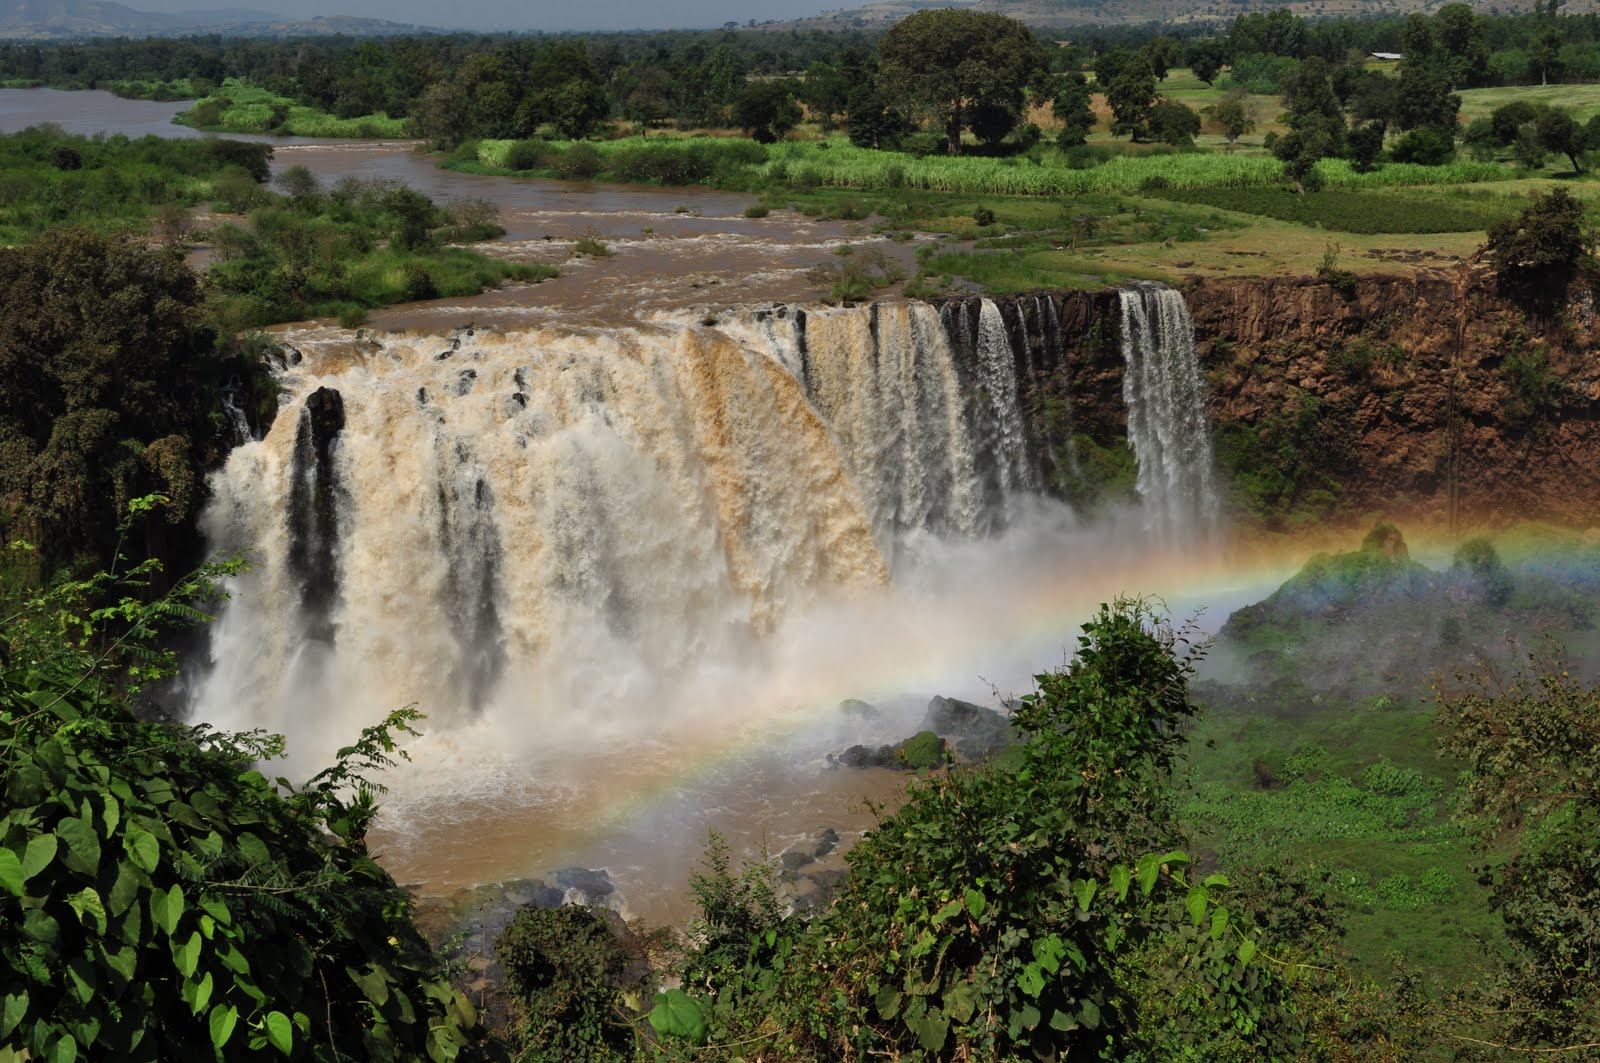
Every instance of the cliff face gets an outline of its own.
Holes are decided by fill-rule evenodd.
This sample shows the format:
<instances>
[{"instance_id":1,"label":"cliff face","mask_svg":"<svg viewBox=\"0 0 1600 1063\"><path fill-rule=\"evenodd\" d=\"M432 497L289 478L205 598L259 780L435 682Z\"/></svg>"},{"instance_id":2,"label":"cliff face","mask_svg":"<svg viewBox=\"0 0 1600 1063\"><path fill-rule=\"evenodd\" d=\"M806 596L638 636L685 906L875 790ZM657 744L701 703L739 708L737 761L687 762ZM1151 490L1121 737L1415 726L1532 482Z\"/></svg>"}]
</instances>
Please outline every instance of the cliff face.
<instances>
[{"instance_id":1,"label":"cliff face","mask_svg":"<svg viewBox=\"0 0 1600 1063\"><path fill-rule=\"evenodd\" d=\"M1587 525L1600 513L1600 327L1592 291L1574 283L1557 315L1532 312L1501 295L1486 270L1361 277L1339 287L1309 277L1197 283L1184 292L1194 321L1220 469L1234 508L1273 529L1343 519L1356 523L1386 515L1472 525L1532 518ZM1096 494L1083 480L1122 477L1110 490L1127 490L1126 473L1111 461L1125 433L1117 293L1071 292L1052 298L1057 342L1045 344L1041 297L1007 300L1005 314L1027 333L1029 354L1019 369L1031 415L1032 436L1049 484L1068 496Z\"/></svg>"},{"instance_id":2,"label":"cliff face","mask_svg":"<svg viewBox=\"0 0 1600 1063\"><path fill-rule=\"evenodd\" d=\"M1264 436L1299 441L1316 470L1338 484L1338 509L1356 514L1393 513L1469 523L1494 523L1529 518L1588 524L1600 509L1600 335L1592 290L1574 283L1561 313L1548 317L1530 312L1501 295L1486 270L1361 277L1342 291L1310 278L1200 284L1186 293L1206 371L1220 460L1249 487L1263 476L1247 459L1277 455L1272 445L1250 446Z\"/></svg>"}]
</instances>

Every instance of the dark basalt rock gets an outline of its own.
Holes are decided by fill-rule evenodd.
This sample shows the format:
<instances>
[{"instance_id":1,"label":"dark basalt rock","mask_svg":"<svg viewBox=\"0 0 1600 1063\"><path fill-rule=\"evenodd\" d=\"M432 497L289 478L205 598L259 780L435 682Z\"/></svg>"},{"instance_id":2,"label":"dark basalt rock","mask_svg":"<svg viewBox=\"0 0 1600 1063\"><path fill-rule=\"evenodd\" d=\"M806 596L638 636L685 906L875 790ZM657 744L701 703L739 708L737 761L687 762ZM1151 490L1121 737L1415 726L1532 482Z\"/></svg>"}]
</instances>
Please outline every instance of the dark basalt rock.
<instances>
[{"instance_id":1,"label":"dark basalt rock","mask_svg":"<svg viewBox=\"0 0 1600 1063\"><path fill-rule=\"evenodd\" d=\"M615 893L615 885L605 869L589 869L578 867L567 867L555 871L552 876L555 884L565 890L576 891L586 897L580 903L592 904Z\"/></svg>"},{"instance_id":2,"label":"dark basalt rock","mask_svg":"<svg viewBox=\"0 0 1600 1063\"><path fill-rule=\"evenodd\" d=\"M1019 738L1007 717L997 711L958 699L937 696L930 700L923 726L930 731L957 739L955 746L957 753L965 760L983 760L1016 743Z\"/></svg>"}]
</instances>

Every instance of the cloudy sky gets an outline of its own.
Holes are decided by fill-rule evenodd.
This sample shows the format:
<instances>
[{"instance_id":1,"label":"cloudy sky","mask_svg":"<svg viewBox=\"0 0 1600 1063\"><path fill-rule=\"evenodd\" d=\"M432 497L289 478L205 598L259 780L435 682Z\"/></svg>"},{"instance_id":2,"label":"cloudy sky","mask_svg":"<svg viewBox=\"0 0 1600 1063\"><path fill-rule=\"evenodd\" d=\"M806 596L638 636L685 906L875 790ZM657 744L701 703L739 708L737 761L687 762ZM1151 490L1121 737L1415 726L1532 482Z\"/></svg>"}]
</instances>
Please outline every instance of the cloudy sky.
<instances>
[{"instance_id":1,"label":"cloudy sky","mask_svg":"<svg viewBox=\"0 0 1600 1063\"><path fill-rule=\"evenodd\" d=\"M474 0L453 4L429 0L122 0L129 8L152 11L176 11L236 7L277 12L287 16L306 17L322 14L342 14L447 28L545 30L661 28L700 28L720 26L725 22L803 17L818 14L826 2L837 6L846 0L520 0ZM861 0L850 0L850 7L859 6Z\"/></svg>"}]
</instances>

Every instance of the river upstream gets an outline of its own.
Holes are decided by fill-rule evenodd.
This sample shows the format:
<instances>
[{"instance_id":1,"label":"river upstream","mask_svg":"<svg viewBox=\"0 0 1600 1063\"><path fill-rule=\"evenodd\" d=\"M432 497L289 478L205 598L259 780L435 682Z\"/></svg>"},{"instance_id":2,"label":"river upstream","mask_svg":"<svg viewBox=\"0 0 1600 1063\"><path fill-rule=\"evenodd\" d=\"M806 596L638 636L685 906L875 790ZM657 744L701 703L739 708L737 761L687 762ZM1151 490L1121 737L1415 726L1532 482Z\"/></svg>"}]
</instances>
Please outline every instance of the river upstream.
<instances>
[{"instance_id":1,"label":"river upstream","mask_svg":"<svg viewBox=\"0 0 1600 1063\"><path fill-rule=\"evenodd\" d=\"M428 715L408 763L394 770L373 847L399 879L434 894L578 866L607 870L624 911L662 922L686 915L686 880L711 828L727 834L737 851L777 853L830 827L847 841L876 821L868 803L892 801L906 776L834 762L847 746L892 743L916 731L934 694L996 706L1063 659L1079 621L1118 592L1165 592L1177 612L1207 602L1213 625L1261 583L1231 578L1213 543L1174 531L1210 527L1216 511L1209 442L1187 313L1175 292L1124 292L1129 417L1145 505L1089 523L1046 496L1020 383L1030 333L1049 347L1055 302L805 310L818 288L806 275L840 243L877 241L868 231L783 211L747 220L749 197L712 192L483 177L442 171L407 143L276 139L275 166L306 165L325 185L344 177L397 179L441 201L484 198L497 206L508 235L483 251L562 266L557 280L376 312L361 335L314 322L281 330L304 359L284 371L282 409L268 437L240 445L214 477L205 529L215 549L251 560L194 671L193 714L224 728L266 727L289 736L291 774L306 774L387 711L414 702ZM101 93L0 90L0 130L51 120L73 131L195 136L169 120L181 105L128 102ZM607 241L612 257L571 258L570 244L587 234Z\"/></svg>"}]
</instances>

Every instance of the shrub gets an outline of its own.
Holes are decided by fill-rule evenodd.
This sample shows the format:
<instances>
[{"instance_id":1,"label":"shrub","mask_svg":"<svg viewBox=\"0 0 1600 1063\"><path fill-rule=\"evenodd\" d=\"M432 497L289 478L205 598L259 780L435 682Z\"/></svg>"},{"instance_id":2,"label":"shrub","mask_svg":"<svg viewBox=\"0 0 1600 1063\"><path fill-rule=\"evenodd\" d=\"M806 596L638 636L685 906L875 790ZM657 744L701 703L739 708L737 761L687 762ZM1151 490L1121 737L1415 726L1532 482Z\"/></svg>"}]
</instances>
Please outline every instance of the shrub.
<instances>
[{"instance_id":1,"label":"shrub","mask_svg":"<svg viewBox=\"0 0 1600 1063\"><path fill-rule=\"evenodd\" d=\"M518 171L527 171L537 169L541 164L546 147L541 140L523 140L515 143L506 151L504 162L505 168Z\"/></svg>"},{"instance_id":2,"label":"shrub","mask_svg":"<svg viewBox=\"0 0 1600 1063\"><path fill-rule=\"evenodd\" d=\"M1454 158L1455 151L1453 141L1432 128L1424 127L1407 132L1390 150L1391 158L1397 162L1433 166L1445 165Z\"/></svg>"},{"instance_id":3,"label":"shrub","mask_svg":"<svg viewBox=\"0 0 1600 1063\"><path fill-rule=\"evenodd\" d=\"M205 579L186 580L171 594L145 605L154 567L142 565L120 584L105 576L57 588L9 615L0 639L4 659L26 652L30 668L0 671L0 761L7 788L6 815L0 819L0 861L10 912L0 933L0 1056L37 1059L257 1059L268 1053L306 1060L480 1058L473 1007L447 984L410 916L410 898L368 854L363 838L376 813L373 785L362 776L385 766L418 713L403 709L371 728L303 788L273 783L248 765L282 754L282 740L261 732L239 735L141 722L126 709L128 691L175 670L172 657L154 649L160 621L200 616L187 603L208 591ZM91 606L125 593L102 614Z\"/></svg>"},{"instance_id":4,"label":"shrub","mask_svg":"<svg viewBox=\"0 0 1600 1063\"><path fill-rule=\"evenodd\" d=\"M585 143L576 143L550 159L549 165L558 177L570 180L591 180L604 169L604 161L599 151L592 145Z\"/></svg>"},{"instance_id":5,"label":"shrub","mask_svg":"<svg viewBox=\"0 0 1600 1063\"><path fill-rule=\"evenodd\" d=\"M946 139L943 135L930 131L918 131L909 134L902 138L901 147L904 152L918 158L944 154L948 147Z\"/></svg>"},{"instance_id":6,"label":"shrub","mask_svg":"<svg viewBox=\"0 0 1600 1063\"><path fill-rule=\"evenodd\" d=\"M754 204L744 208L743 215L745 218L754 219L764 218L768 216L769 212L769 208L761 204Z\"/></svg>"},{"instance_id":7,"label":"shrub","mask_svg":"<svg viewBox=\"0 0 1600 1063\"><path fill-rule=\"evenodd\" d=\"M1489 229L1487 246L1500 278L1511 285L1542 287L1561 279L1589 256L1593 243L1593 233L1586 224L1583 204L1564 188L1557 187L1544 192L1515 217L1498 222Z\"/></svg>"},{"instance_id":8,"label":"shrub","mask_svg":"<svg viewBox=\"0 0 1600 1063\"><path fill-rule=\"evenodd\" d=\"M612 1058L626 1054L634 1039L634 1030L619 999L624 991L644 989L647 968L635 964L609 921L618 919L613 913L574 905L545 910L530 905L521 907L493 944L496 958L504 969L516 1016L515 1035L523 1051L518 1059L560 1062Z\"/></svg>"}]
</instances>

